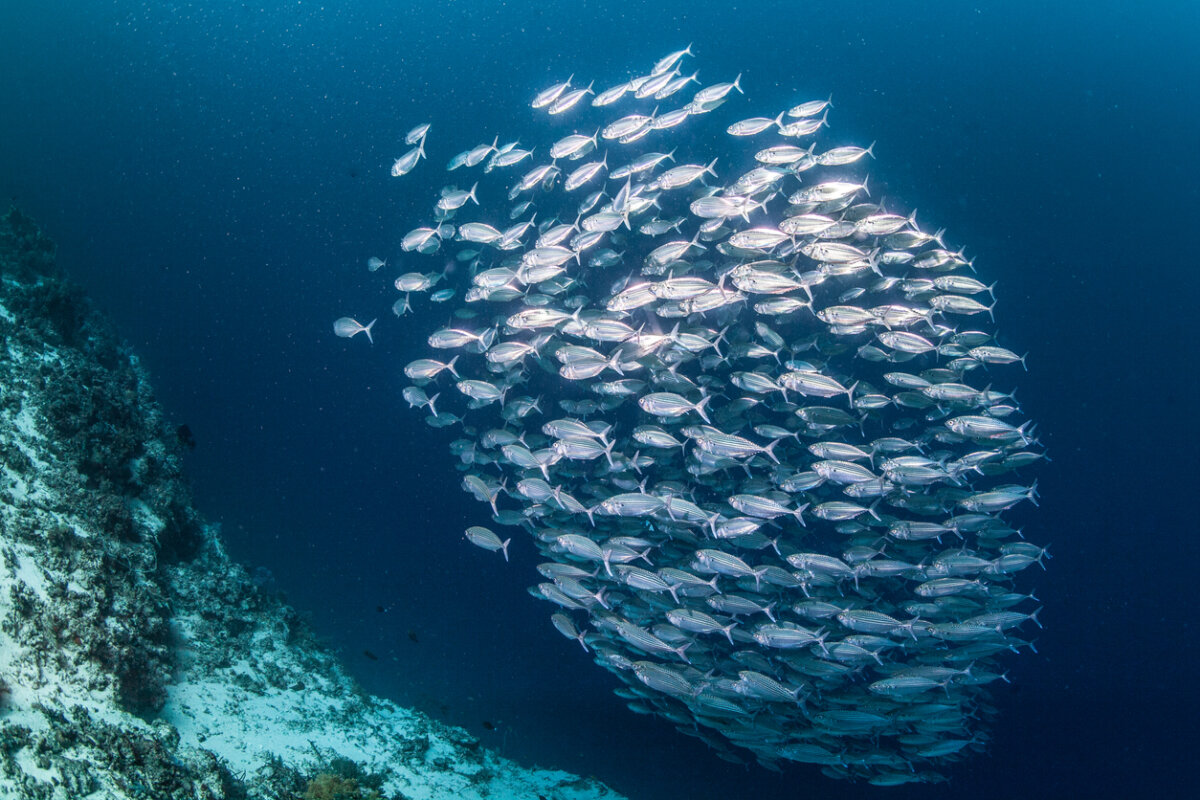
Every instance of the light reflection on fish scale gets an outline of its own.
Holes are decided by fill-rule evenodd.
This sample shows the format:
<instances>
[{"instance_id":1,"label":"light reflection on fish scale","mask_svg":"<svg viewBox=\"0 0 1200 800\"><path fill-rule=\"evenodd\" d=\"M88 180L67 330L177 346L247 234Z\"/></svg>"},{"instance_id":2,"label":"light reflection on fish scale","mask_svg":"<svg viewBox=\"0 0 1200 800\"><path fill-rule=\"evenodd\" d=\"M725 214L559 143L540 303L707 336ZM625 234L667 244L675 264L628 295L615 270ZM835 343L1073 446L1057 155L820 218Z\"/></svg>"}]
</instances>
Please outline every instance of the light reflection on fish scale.
<instances>
[{"instance_id":1,"label":"light reflection on fish scale","mask_svg":"<svg viewBox=\"0 0 1200 800\"><path fill-rule=\"evenodd\" d=\"M886 785L942 779L941 766L986 743L987 689L1001 674L1000 657L1027 645L1029 595L1012 590L1015 576L1044 558L1044 550L1013 548L1016 531L1001 516L1036 497L1036 486L1003 482L1040 458L1034 433L1010 395L981 387L1007 377L1006 365L1026 361L984 331L956 331L962 319L990 319L992 308L969 296L994 290L962 272L971 262L915 220L872 201L861 165L875 147L824 146L829 100L809 100L723 132L729 120L712 122L728 150L666 153L674 125L706 129L704 115L742 90L739 78L702 89L679 111L653 112L650 98L687 85L681 65L690 48L662 59L650 74L602 92L588 105L570 79L539 94L534 108L570 117L578 134L557 141L560 156L583 155L603 135L623 157L606 176L607 156L570 171L545 163L517 176L495 168L516 147L480 144L454 158L454 169L486 163L478 210L461 191L404 238L403 251L455 259L443 280L469 286L458 320L431 335L431 347L457 350L455 361L415 361L406 399L429 410L430 424L470 426L454 446L467 489L501 523L523 526L559 572L530 591L560 607L553 624L624 681L632 708L668 718L733 760L748 751L767 767L788 761L819 764L825 774ZM471 398L463 419L434 405L448 373ZM786 126L815 140L802 146L768 138ZM556 137L521 135L532 151L547 152ZM741 175L715 165L744 163L767 162ZM746 152L736 135L754 130L760 141ZM508 215L517 222L503 233L487 223ZM510 210L490 204L509 183ZM605 187L579 202L581 184Z\"/></svg>"}]
</instances>

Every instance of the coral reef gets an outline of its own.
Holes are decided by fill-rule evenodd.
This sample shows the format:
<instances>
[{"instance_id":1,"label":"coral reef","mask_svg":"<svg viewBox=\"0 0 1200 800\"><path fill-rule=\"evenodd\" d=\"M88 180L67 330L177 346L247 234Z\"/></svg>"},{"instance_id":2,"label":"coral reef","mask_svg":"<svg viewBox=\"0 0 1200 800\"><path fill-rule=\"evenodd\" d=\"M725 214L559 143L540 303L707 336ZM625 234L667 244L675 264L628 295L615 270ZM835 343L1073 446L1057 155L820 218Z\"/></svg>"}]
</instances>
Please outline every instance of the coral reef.
<instances>
[{"instance_id":1,"label":"coral reef","mask_svg":"<svg viewBox=\"0 0 1200 800\"><path fill-rule=\"evenodd\" d=\"M259 587L223 551L217 527L206 523L194 508L180 462L191 435L167 422L139 361L56 265L53 245L24 214L12 209L0 220L0 798L412 798L613 798L617 795L594 781L556 771L522 768L495 755L466 733L362 692L291 608Z\"/></svg>"}]
</instances>

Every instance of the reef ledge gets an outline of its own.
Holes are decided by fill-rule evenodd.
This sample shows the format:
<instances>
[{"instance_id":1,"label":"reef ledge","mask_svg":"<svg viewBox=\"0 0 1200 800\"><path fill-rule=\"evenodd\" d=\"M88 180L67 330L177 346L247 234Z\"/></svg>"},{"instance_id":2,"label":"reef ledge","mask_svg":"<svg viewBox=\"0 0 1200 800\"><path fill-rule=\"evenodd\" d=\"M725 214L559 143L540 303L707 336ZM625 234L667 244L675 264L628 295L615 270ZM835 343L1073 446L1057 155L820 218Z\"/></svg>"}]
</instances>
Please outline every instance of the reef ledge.
<instances>
[{"instance_id":1,"label":"reef ledge","mask_svg":"<svg viewBox=\"0 0 1200 800\"><path fill-rule=\"evenodd\" d=\"M56 265L54 245L27 216L14 208L0 218L0 798L124 800L128 798L303 798L609 800L620 796L592 778L514 764L485 748L471 734L362 691L294 609L256 584L223 550L218 530L194 508L181 465L184 444L155 399L147 373L84 294Z\"/></svg>"}]
</instances>

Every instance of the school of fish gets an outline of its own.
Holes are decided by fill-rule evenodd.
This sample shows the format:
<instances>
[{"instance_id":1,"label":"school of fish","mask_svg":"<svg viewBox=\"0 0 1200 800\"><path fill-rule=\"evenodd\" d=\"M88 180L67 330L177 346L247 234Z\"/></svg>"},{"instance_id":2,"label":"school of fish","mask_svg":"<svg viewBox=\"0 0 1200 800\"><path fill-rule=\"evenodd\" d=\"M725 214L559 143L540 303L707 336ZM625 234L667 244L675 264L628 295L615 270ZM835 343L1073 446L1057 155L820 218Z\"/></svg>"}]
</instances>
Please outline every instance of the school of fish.
<instances>
[{"instance_id":1,"label":"school of fish","mask_svg":"<svg viewBox=\"0 0 1200 800\"><path fill-rule=\"evenodd\" d=\"M990 684L1005 678L1004 659L1032 646L1040 609L1021 575L1048 555L1004 518L1009 509L1038 498L1025 473L1045 455L1007 384L1021 357L994 340L992 287L976 278L971 260L908 215L882 205L871 196L866 175L874 147L823 144L831 102L817 99L728 124L719 152L689 152L664 140L735 97L743 105L741 78L704 86L684 71L691 47L660 59L647 73L601 91L572 77L535 95L534 114L575 116L580 131L535 147L484 141L452 157L447 169L470 171L470 188L445 187L422 224L403 235L393 312L405 316L420 296L441 304L461 296L450 323L428 333L429 355L407 364L404 398L433 425L461 432L449 446L463 472L463 489L485 504L496 525L525 529L544 560L532 594L553 604L552 625L624 682L618 693L636 713L660 715L730 760L813 763L831 776L888 785L945 779L945 764L986 747ZM420 164L430 125L412 129L390 173L401 178ZM508 559L510 543L485 526L471 526L465 538ZM370 335L373 327L343 316L334 326L338 336ZM368 269L380 276L389 262L372 257Z\"/></svg>"}]
</instances>

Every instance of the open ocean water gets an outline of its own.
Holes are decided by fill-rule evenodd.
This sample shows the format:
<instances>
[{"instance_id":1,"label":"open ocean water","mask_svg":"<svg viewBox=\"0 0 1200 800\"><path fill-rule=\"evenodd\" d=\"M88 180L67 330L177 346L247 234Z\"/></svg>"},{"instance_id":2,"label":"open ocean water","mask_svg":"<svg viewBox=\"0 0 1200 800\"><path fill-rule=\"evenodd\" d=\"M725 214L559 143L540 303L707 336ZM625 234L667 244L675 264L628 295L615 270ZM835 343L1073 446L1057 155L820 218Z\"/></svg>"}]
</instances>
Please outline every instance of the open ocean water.
<instances>
[{"instance_id":1,"label":"open ocean water","mask_svg":"<svg viewBox=\"0 0 1200 800\"><path fill-rule=\"evenodd\" d=\"M200 509L222 522L230 550L285 593L341 651L364 687L463 726L506 756L597 777L632 798L940 797L945 799L1194 797L1200 704L1195 616L1200 557L1196 527L1200 314L1195 242L1200 206L1200 4L1176 2L594 2L105 2L0 2L0 194L33 215L59 245L59 261L96 298L149 366L162 403L199 443L188 463ZM366 274L367 256L400 258L399 241L438 196L447 158L474 143L571 129L528 108L533 94L573 73L603 88L645 71L658 58L691 42L703 82L741 78L747 92L719 111L727 122L833 93L830 122L840 141L875 145L871 197L885 196L967 249L985 283L997 282L997 320L1005 345L1029 356L1029 373L1009 373L1053 461L1036 466L1042 505L1015 514L1033 541L1052 545L1048 572L1026 573L1044 606L1036 653L1013 658L988 752L955 765L950 784L889 790L830 781L805 765L778 774L726 764L664 722L629 713L611 691L618 683L548 625L549 607L527 595L539 560L525 533L515 532L509 564L462 541L465 526L488 523L483 507L462 493L444 432L428 428L400 397L403 364L426 353L423 325L380 319L374 346L333 336L333 318L385 316L390 300ZM428 159L402 180L387 175L408 128L429 121Z\"/></svg>"}]
</instances>

